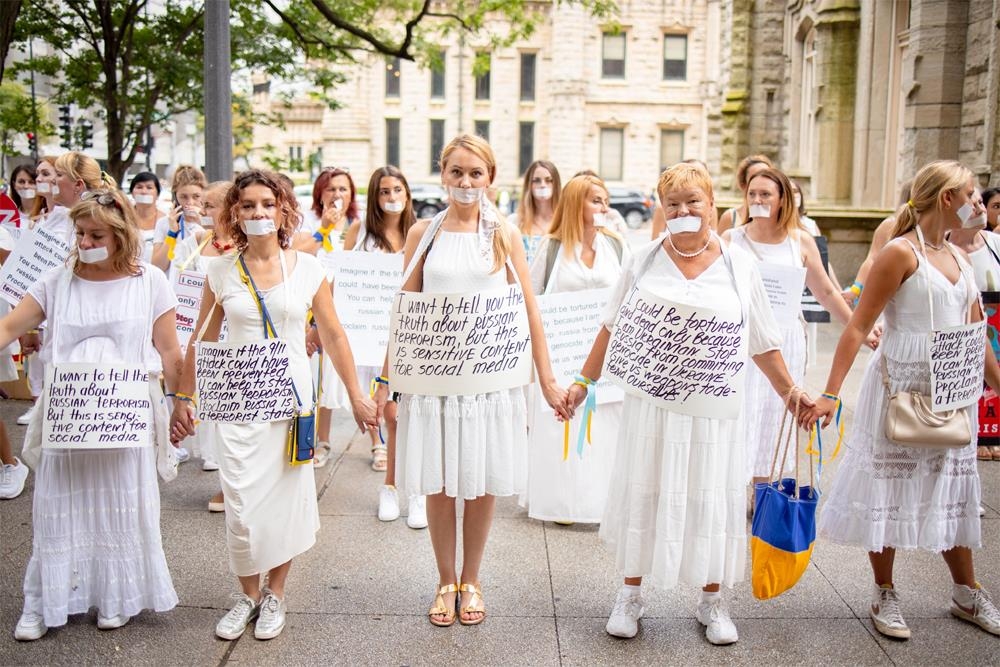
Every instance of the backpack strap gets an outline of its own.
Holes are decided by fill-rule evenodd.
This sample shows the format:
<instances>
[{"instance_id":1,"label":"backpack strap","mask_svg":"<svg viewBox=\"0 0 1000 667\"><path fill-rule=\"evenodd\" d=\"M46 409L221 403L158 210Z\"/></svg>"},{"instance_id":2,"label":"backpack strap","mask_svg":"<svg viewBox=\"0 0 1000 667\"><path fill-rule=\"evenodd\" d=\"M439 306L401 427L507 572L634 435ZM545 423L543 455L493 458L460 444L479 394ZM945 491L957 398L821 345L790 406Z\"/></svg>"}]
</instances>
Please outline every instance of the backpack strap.
<instances>
[{"instance_id":1,"label":"backpack strap","mask_svg":"<svg viewBox=\"0 0 1000 667\"><path fill-rule=\"evenodd\" d=\"M545 270L543 285L543 290L548 287L548 285L561 245L561 241L558 239L550 237L547 247Z\"/></svg>"}]
</instances>

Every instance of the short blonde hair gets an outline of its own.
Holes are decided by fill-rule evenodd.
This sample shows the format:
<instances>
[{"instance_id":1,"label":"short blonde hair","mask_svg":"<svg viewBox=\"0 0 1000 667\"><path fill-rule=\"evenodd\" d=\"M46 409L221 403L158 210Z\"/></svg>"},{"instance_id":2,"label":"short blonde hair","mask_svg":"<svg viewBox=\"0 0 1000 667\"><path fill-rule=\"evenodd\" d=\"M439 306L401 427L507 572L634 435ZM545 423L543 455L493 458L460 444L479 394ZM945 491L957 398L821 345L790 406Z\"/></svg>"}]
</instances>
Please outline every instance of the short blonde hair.
<instances>
[{"instance_id":1,"label":"short blonde hair","mask_svg":"<svg viewBox=\"0 0 1000 667\"><path fill-rule=\"evenodd\" d=\"M662 172L657 185L657 191L661 204L667 199L668 194L676 191L696 188L701 190L711 201L712 205L706 209L704 218L708 221L711 228L716 229L716 210L714 204L714 190L711 176L705 168L700 165L682 162L673 165Z\"/></svg>"},{"instance_id":2,"label":"short blonde hair","mask_svg":"<svg viewBox=\"0 0 1000 667\"><path fill-rule=\"evenodd\" d=\"M114 189L93 189L83 194L82 200L72 207L69 214L75 224L85 218L90 219L109 228L115 240L115 253L109 257L114 272L126 275L138 275L142 272L140 261L142 242L139 232L139 220L132 205L121 191ZM81 267L78 248L75 244L70 254L74 273L78 273Z\"/></svg>"}]
</instances>

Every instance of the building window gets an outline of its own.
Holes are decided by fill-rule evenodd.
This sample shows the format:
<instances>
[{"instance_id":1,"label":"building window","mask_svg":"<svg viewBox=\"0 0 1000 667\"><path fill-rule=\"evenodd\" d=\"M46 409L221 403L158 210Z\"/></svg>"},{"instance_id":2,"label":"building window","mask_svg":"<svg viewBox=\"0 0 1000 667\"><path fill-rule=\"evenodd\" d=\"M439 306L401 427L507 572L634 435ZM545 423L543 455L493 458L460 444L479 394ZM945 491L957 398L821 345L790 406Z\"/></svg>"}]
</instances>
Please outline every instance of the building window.
<instances>
[{"instance_id":1,"label":"building window","mask_svg":"<svg viewBox=\"0 0 1000 667\"><path fill-rule=\"evenodd\" d=\"M665 35L664 40L663 63L663 79L682 81L687 79L687 35Z\"/></svg>"},{"instance_id":2,"label":"building window","mask_svg":"<svg viewBox=\"0 0 1000 667\"><path fill-rule=\"evenodd\" d=\"M431 97L441 99L445 98L445 74L446 52L442 50L439 54L440 60L440 64L439 68L432 69L431 76Z\"/></svg>"},{"instance_id":3,"label":"building window","mask_svg":"<svg viewBox=\"0 0 1000 667\"><path fill-rule=\"evenodd\" d=\"M490 120L474 120L474 133L489 142L490 134Z\"/></svg>"},{"instance_id":4,"label":"building window","mask_svg":"<svg viewBox=\"0 0 1000 667\"><path fill-rule=\"evenodd\" d=\"M523 121L519 123L519 160L518 173L525 173L534 159L534 122L528 121Z\"/></svg>"},{"instance_id":5,"label":"building window","mask_svg":"<svg viewBox=\"0 0 1000 667\"><path fill-rule=\"evenodd\" d=\"M535 85L536 57L536 53L521 53L520 58L520 101L535 101Z\"/></svg>"},{"instance_id":6,"label":"building window","mask_svg":"<svg viewBox=\"0 0 1000 667\"><path fill-rule=\"evenodd\" d=\"M288 165L289 171L297 172L305 170L302 158L303 154L303 150L302 146L289 146L289 158Z\"/></svg>"},{"instance_id":7,"label":"building window","mask_svg":"<svg viewBox=\"0 0 1000 667\"><path fill-rule=\"evenodd\" d=\"M617 181L622 180L623 162L623 148L624 132L623 128L602 128L600 132L600 158L599 173L604 180Z\"/></svg>"},{"instance_id":8,"label":"building window","mask_svg":"<svg viewBox=\"0 0 1000 667\"><path fill-rule=\"evenodd\" d=\"M391 97L398 98L400 95L400 65L401 63L399 58L386 59L385 94L387 98Z\"/></svg>"},{"instance_id":9,"label":"building window","mask_svg":"<svg viewBox=\"0 0 1000 667\"><path fill-rule=\"evenodd\" d=\"M400 154L400 119L396 118L386 118L386 142L385 163L391 165L399 166Z\"/></svg>"},{"instance_id":10,"label":"building window","mask_svg":"<svg viewBox=\"0 0 1000 667\"><path fill-rule=\"evenodd\" d=\"M445 123L444 119L432 119L430 122L430 168L429 173L434 174L440 173L439 157L444 147L445 139Z\"/></svg>"},{"instance_id":11,"label":"building window","mask_svg":"<svg viewBox=\"0 0 1000 667\"><path fill-rule=\"evenodd\" d=\"M803 40L800 95L800 115L798 149L798 165L802 168L811 168L813 163L813 138L815 127L816 106L815 102L816 38L816 29L811 29Z\"/></svg>"},{"instance_id":12,"label":"building window","mask_svg":"<svg viewBox=\"0 0 1000 667\"><path fill-rule=\"evenodd\" d=\"M677 163L681 162L684 158L684 130L664 129L661 130L660 145L660 159L661 171Z\"/></svg>"},{"instance_id":13,"label":"building window","mask_svg":"<svg viewBox=\"0 0 1000 667\"><path fill-rule=\"evenodd\" d=\"M603 33L602 54L602 77L607 78L625 78L625 65L626 37L624 33L615 34L608 32Z\"/></svg>"},{"instance_id":14,"label":"building window","mask_svg":"<svg viewBox=\"0 0 1000 667\"><path fill-rule=\"evenodd\" d=\"M488 68L484 73L475 77L475 100L490 100L490 71ZM487 56L487 62L491 64L488 58Z\"/></svg>"}]
</instances>

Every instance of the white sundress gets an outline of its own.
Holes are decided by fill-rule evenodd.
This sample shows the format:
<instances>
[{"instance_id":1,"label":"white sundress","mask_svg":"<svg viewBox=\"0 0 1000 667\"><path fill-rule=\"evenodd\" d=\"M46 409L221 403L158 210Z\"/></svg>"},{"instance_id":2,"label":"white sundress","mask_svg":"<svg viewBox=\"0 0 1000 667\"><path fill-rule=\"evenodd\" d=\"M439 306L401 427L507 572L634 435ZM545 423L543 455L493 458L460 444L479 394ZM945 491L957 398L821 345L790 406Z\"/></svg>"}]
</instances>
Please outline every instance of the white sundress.
<instances>
[{"instance_id":1,"label":"white sundress","mask_svg":"<svg viewBox=\"0 0 1000 667\"><path fill-rule=\"evenodd\" d=\"M928 335L932 328L928 304L928 289L933 303L933 326L939 329L963 324L973 301L978 297L971 267L961 260L962 276L954 285L913 247L918 260L917 270L905 280L884 310L885 327L878 351L872 356L866 368L849 437L844 441L845 453L817 522L820 536L838 543L859 545L874 553L889 547L909 549L918 548L939 552L957 546L980 547L980 482L976 465L977 410L969 408L973 437L966 447L946 449L909 447L892 444L884 435L886 396L881 374L881 358L886 357L891 391L916 390L926 393L930 391L929 347Z\"/></svg>"},{"instance_id":2,"label":"white sundress","mask_svg":"<svg viewBox=\"0 0 1000 667\"><path fill-rule=\"evenodd\" d=\"M105 450L67 450L43 449L37 469L32 512L33 531L32 552L24 579L24 611L42 615L48 628L64 625L69 614L83 613L96 606L102 616L135 615L144 609L167 612L178 601L166 563L160 533L160 505L155 448L151 446ZM49 333L40 356L46 362L143 363L158 376L161 362L151 340L152 322L177 304L163 273L145 263L143 276L96 282L73 277L62 303L58 285L61 274L72 269L54 269L28 290L50 318ZM41 411L29 430L41 428Z\"/></svg>"},{"instance_id":3,"label":"white sundress","mask_svg":"<svg viewBox=\"0 0 1000 667\"><path fill-rule=\"evenodd\" d=\"M786 411L783 398L776 394L767 377L754 364L748 368L745 409L747 416L747 457L749 474L753 477L766 477L770 475L778 433L783 415ZM759 262L798 267L803 266L800 242L790 235L783 241L777 244L757 243L747 237L747 226L741 226L731 230L731 241L733 245L744 249ZM800 387L804 384L806 371L807 341L804 323L801 319L787 326L778 325L782 338L781 352L793 382ZM795 452L790 448L786 457L784 469L789 470L794 467Z\"/></svg>"},{"instance_id":4,"label":"white sundress","mask_svg":"<svg viewBox=\"0 0 1000 667\"><path fill-rule=\"evenodd\" d=\"M522 387L490 393L444 397L404 394L399 398L396 458L397 479L409 496L443 493L469 500L485 495L506 496L524 493L527 476L527 408ZM492 271L492 258L485 259L480 251L480 234L475 232L464 233L441 230L425 256L423 268L423 292L455 293L458 285L464 293L507 286L507 270Z\"/></svg>"},{"instance_id":5,"label":"white sundress","mask_svg":"<svg viewBox=\"0 0 1000 667\"><path fill-rule=\"evenodd\" d=\"M614 555L617 568L625 577L642 577L653 586L671 588L682 582L699 587L718 582L730 587L744 578L747 552L745 434L744 416L729 420L695 417L672 412L650 401L626 393L610 488L599 534ZM656 255L638 284L658 296L690 305L712 304L718 310L733 310L742 307L733 280L745 290L749 357L780 347L781 338L753 259L740 248L731 248L732 276L722 256L693 280L687 280L662 248L659 239L637 251L623 273L605 315L604 324L610 329L631 287L637 268L652 251Z\"/></svg>"},{"instance_id":6,"label":"white sundress","mask_svg":"<svg viewBox=\"0 0 1000 667\"><path fill-rule=\"evenodd\" d=\"M556 420L536 383L528 393L529 399L528 480L527 491L519 497L519 504L527 510L530 518L548 521L570 521L580 523L599 523L603 514L613 465L622 409L622 402L600 404L592 420L591 444L585 447L582 459L575 451L576 437L581 426L583 410L579 410L570 423L571 452L567 460L563 461L564 424ZM578 244L571 260L560 248L547 285L543 284L550 239L542 240L531 266L532 286L537 294L547 294L614 287L622 272L622 266L630 257L623 242L621 261L613 243L606 235L599 233L595 238L595 255L593 267L587 267L581 260L582 246Z\"/></svg>"}]
</instances>

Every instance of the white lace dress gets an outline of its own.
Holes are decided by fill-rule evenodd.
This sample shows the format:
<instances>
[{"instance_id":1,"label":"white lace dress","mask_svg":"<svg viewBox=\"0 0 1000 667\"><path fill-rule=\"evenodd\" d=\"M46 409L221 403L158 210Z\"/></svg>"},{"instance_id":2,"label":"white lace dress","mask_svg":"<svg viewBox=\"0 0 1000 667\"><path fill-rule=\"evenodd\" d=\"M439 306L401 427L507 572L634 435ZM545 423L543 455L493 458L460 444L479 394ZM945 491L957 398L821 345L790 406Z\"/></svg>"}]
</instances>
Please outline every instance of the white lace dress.
<instances>
[{"instance_id":1,"label":"white lace dress","mask_svg":"<svg viewBox=\"0 0 1000 667\"><path fill-rule=\"evenodd\" d=\"M583 410L579 410L570 424L571 451L567 460L563 461L564 424L555 419L552 410L544 400L537 385L532 385L528 395L529 404L528 491L519 498L520 506L527 508L530 518L552 521L571 521L579 523L599 523L605 506L622 410L622 402L600 404L592 420L591 444L586 446L582 458L576 452L576 438L581 425ZM612 243L604 234L598 234L595 240L595 256L593 266L588 268L581 260L581 247L579 243L571 258L560 249L547 286L543 284L549 240L545 238L539 246L531 266L532 287L537 292L547 294L614 287L622 272L622 264ZM626 248L623 260L628 260Z\"/></svg>"},{"instance_id":2,"label":"white lace dress","mask_svg":"<svg viewBox=\"0 0 1000 667\"><path fill-rule=\"evenodd\" d=\"M782 398L776 394L767 378L755 365L751 364L748 370L745 410L754 417L747 419L747 457L750 475L754 477L766 477L770 475L778 432L783 415L786 411ZM732 245L745 249L756 261L787 266L802 267L801 245L790 236L778 244L757 243L747 237L745 225L733 229L731 233ZM782 337L781 353L794 383L800 386L804 384L806 370L807 342L804 322L800 320L788 325L778 324ZM788 470L794 467L794 451L788 451L784 469Z\"/></svg>"},{"instance_id":3,"label":"white lace dress","mask_svg":"<svg viewBox=\"0 0 1000 667\"><path fill-rule=\"evenodd\" d=\"M658 406L655 402L626 393L608 498L599 534L614 554L617 568L625 577L641 577L654 586L671 589L680 582L696 586L719 583L729 586L743 580L747 553L745 423L742 413L737 419L712 419L679 414ZM737 313L742 304L722 256L695 279L688 281L656 241L638 250L619 281L603 322L610 329L631 287L635 269L651 251L657 254L638 285L660 297L691 305L712 304L715 310ZM753 259L736 246L730 250L735 281L746 289L746 310L749 357L780 347L781 338Z\"/></svg>"},{"instance_id":4,"label":"white lace dress","mask_svg":"<svg viewBox=\"0 0 1000 667\"><path fill-rule=\"evenodd\" d=\"M174 607L178 601L166 563L160 534L160 502L154 446L105 450L81 450L43 449L36 476L32 513L32 553L24 579L24 611L42 615L48 628L64 625L69 614L83 613L96 606L102 616L135 615L146 608L164 612ZM72 278L65 303L57 303L59 276L70 269L54 269L28 290L51 320L41 356L46 364L64 362L111 363L144 363L152 374L161 372L161 361L151 341L152 322L176 306L176 300L163 274L150 265L142 266L147 275L97 282Z\"/></svg>"},{"instance_id":5,"label":"white lace dress","mask_svg":"<svg viewBox=\"0 0 1000 667\"><path fill-rule=\"evenodd\" d=\"M909 390L930 391L928 334L931 330L927 292L930 288L936 329L964 324L969 307L977 295L971 268L963 262L962 278L954 285L918 253L918 268L902 285L884 309L885 327L879 348L866 368L849 437L844 441L845 453L817 522L820 536L839 543L858 545L876 553L886 547L923 549L938 552L957 546L980 547L980 483L976 465L975 435L966 447L946 449L905 447L890 443L883 434L887 399L880 372L881 357L886 357L891 391ZM977 411L969 409L973 434L977 433Z\"/></svg>"},{"instance_id":6,"label":"white lace dress","mask_svg":"<svg viewBox=\"0 0 1000 667\"><path fill-rule=\"evenodd\" d=\"M443 397L405 394L399 398L396 461L397 479L408 496L436 494L443 491L449 496L470 500L484 495L507 496L524 492L527 475L527 409L523 388L518 388L482 394ZM463 233L442 230L426 255L423 267L423 291L441 293L470 292L500 288L507 284L507 270L492 271L492 258L486 260L480 253L480 236L477 232Z\"/></svg>"}]
</instances>

